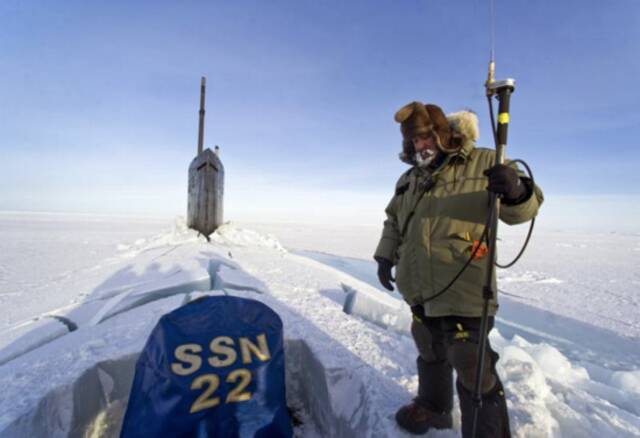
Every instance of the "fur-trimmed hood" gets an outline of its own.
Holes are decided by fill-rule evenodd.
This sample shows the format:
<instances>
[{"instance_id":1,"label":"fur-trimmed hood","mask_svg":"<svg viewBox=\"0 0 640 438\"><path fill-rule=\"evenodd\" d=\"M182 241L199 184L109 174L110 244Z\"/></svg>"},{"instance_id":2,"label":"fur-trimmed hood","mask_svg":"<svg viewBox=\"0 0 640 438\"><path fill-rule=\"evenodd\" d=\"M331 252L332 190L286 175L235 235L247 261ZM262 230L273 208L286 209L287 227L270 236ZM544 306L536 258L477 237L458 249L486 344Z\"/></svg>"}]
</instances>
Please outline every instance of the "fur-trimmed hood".
<instances>
[{"instance_id":1,"label":"fur-trimmed hood","mask_svg":"<svg viewBox=\"0 0 640 438\"><path fill-rule=\"evenodd\" d=\"M479 122L476 113L470 110L464 110L447 114L447 119L451 131L450 146L453 152L449 152L455 154L461 153L467 155L475 147L475 143L479 137ZM412 148L408 149L406 144L403 144L403 150L399 155L400 160L411 165L416 165L414 156L415 152Z\"/></svg>"}]
</instances>

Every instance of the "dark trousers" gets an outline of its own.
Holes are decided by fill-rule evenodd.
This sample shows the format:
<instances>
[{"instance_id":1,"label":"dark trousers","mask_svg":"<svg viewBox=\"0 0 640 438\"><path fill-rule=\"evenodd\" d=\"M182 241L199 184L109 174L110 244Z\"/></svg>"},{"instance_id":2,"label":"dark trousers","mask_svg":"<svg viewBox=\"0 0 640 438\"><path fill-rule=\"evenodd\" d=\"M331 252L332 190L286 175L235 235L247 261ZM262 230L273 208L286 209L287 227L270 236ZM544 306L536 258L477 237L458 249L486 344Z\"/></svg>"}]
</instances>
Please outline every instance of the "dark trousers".
<instances>
[{"instance_id":1,"label":"dark trousers","mask_svg":"<svg viewBox=\"0 0 640 438\"><path fill-rule=\"evenodd\" d=\"M450 412L453 406L453 368L459 377L456 383L462 414L462 423L463 437L470 436L473 419L473 406L472 395L475 386L480 324L480 318L447 316L430 318L423 317L421 322L414 320L411 331L419 353L417 361L419 384L418 395L416 401L437 412ZM483 403L479 413L477 437L504 437L509 435L508 417L502 384L495 370L495 365L499 357L492 349L487 338L487 346L481 385ZM492 316L489 320L489 331L493 327L494 319Z\"/></svg>"},{"instance_id":2,"label":"dark trousers","mask_svg":"<svg viewBox=\"0 0 640 438\"><path fill-rule=\"evenodd\" d=\"M445 363L456 370L461 384L470 391L474 391L478 342L480 323L480 318L473 318L452 316L427 318L423 317L422 322L414 321L411 328L412 334L421 359L427 364L438 363ZM495 368L498 356L491 348L488 339L484 366L483 379L481 388L483 393L487 393L495 386L497 379ZM489 331L493 327L494 319L492 316L489 320Z\"/></svg>"}]
</instances>

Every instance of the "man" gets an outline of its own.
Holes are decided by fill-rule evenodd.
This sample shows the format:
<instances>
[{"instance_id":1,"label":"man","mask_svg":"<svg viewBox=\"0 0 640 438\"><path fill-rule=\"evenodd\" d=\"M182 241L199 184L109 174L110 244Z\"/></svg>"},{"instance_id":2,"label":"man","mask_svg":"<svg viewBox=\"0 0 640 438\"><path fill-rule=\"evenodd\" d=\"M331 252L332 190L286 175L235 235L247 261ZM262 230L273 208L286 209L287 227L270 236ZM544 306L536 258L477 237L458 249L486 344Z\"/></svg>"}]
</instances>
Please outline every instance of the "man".
<instances>
[{"instance_id":1,"label":"man","mask_svg":"<svg viewBox=\"0 0 640 438\"><path fill-rule=\"evenodd\" d=\"M415 315L411 330L419 353L417 363L419 387L417 397L409 404L400 408L395 417L399 426L412 433L422 434L431 428L443 429L452 427L453 387L453 368L458 374L456 385L462 414L462 435L469 438L472 434L474 389L485 276L487 249L483 234L489 211L489 190L501 197L500 219L507 224L518 224L535 217L543 199L542 191L512 165L495 165L495 150L474 147L478 136L478 120L474 113L466 111L452 114L447 118L438 106L413 102L398 110L394 118L400 124L403 141L401 160L413 166L397 181L395 193L386 209L387 219L374 257L378 264L378 277L385 288L392 290L394 281ZM507 408L503 388L495 369L498 356L488 345L481 385L482 405L478 413L477 437L510 437ZM494 297L489 306L489 328L493 327L497 303ZM471 257L471 263L448 288L447 287ZM493 290L497 291L494 274Z\"/></svg>"}]
</instances>

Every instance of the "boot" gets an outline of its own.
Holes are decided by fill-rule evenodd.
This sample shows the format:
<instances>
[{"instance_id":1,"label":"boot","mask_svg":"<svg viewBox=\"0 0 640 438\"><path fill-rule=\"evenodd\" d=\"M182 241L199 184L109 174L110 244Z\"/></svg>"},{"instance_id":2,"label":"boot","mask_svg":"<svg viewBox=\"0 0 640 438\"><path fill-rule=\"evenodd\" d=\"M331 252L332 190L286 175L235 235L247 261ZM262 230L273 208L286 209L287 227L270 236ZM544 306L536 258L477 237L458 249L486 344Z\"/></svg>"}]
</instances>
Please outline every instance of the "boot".
<instances>
[{"instance_id":1,"label":"boot","mask_svg":"<svg viewBox=\"0 0 640 438\"><path fill-rule=\"evenodd\" d=\"M399 426L411 433L418 434L425 434L430 428L441 429L452 428L451 412L453 405L453 388L452 367L445 361L428 363L419 356L417 360L418 378L419 382L418 395L413 402L400 408L396 414L396 420Z\"/></svg>"},{"instance_id":2,"label":"boot","mask_svg":"<svg viewBox=\"0 0 640 438\"><path fill-rule=\"evenodd\" d=\"M482 404L478 411L478 417L475 437L473 435L473 417L474 405L472 392L467 390L458 380L456 384L460 403L462 428L462 438L510 438L511 436L510 432L508 412L502 384L499 379L493 389L486 394L482 395Z\"/></svg>"},{"instance_id":3,"label":"boot","mask_svg":"<svg viewBox=\"0 0 640 438\"><path fill-rule=\"evenodd\" d=\"M450 412L436 412L423 405L416 398L413 402L400 408L397 412L395 417L398 424L401 428L413 434L422 435L432 428L439 429L447 429L452 428L452 417Z\"/></svg>"}]
</instances>

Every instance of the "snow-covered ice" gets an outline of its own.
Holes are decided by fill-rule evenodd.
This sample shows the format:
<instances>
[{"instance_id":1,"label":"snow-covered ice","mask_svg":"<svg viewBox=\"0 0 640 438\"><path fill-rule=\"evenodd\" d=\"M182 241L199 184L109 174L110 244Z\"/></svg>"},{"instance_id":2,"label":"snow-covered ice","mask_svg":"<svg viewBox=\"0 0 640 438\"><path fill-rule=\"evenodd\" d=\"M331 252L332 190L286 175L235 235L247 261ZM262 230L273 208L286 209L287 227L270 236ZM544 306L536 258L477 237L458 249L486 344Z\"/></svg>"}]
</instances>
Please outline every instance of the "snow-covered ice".
<instances>
[{"instance_id":1,"label":"snow-covered ice","mask_svg":"<svg viewBox=\"0 0 640 438\"><path fill-rule=\"evenodd\" d=\"M134 360L159 316L203 294L232 294L262 300L283 318L286 342L288 399L304 423L295 429L297 436L407 436L395 426L393 415L398 406L411 399L417 388L414 344L403 331L406 305L377 286L374 263L370 258L380 231L378 227L305 226L298 224L225 224L209 243L178 220L172 226L56 216L0 214L0 301L4 309L0 323L0 384L4 388L0 406L0 436L67 436L72 427L109 436L126 402L123 398ZM523 261L512 269L498 272L502 306L490 340L502 357L497 367L505 383L514 437L605 437L640 436L640 320L638 235L596 235L537 232ZM518 251L518 232L501 240L501 258ZM79 415L79 406L86 402L86 388L95 388L101 401ZM428 436L454 437L459 435L459 414L456 407L453 431L436 431ZM346 298L362 300L353 302L351 315L344 312Z\"/></svg>"}]
</instances>

